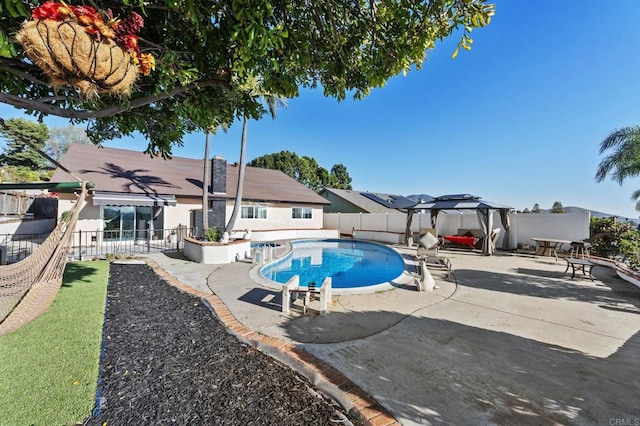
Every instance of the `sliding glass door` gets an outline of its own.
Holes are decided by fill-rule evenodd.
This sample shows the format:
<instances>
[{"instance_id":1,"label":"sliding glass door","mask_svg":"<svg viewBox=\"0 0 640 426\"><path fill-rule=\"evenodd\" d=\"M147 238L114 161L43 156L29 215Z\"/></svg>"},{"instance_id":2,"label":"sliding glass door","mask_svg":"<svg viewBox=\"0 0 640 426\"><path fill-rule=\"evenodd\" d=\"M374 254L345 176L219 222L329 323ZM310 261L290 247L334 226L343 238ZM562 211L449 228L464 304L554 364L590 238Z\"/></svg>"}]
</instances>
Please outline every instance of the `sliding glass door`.
<instances>
[{"instance_id":1,"label":"sliding glass door","mask_svg":"<svg viewBox=\"0 0 640 426\"><path fill-rule=\"evenodd\" d=\"M104 240L122 240L145 239L149 236L147 234L152 224L152 207L144 206L103 206L103 220Z\"/></svg>"}]
</instances>

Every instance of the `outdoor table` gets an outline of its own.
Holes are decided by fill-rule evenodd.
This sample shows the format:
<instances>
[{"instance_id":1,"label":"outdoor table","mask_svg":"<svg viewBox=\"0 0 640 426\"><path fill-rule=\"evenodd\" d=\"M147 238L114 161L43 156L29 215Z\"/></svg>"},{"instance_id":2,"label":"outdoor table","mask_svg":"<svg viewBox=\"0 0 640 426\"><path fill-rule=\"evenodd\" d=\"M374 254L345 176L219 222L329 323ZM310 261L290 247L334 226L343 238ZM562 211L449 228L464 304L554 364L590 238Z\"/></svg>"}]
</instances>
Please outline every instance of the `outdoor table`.
<instances>
[{"instance_id":1,"label":"outdoor table","mask_svg":"<svg viewBox=\"0 0 640 426\"><path fill-rule=\"evenodd\" d=\"M571 266L572 270L572 274L571 279L574 279L575 277L576 268L582 271L583 275L588 276L593 282L592 269L596 265L587 259L583 259L565 258L567 262L567 266L564 273L566 273ZM584 269L588 267L588 272Z\"/></svg>"},{"instance_id":2,"label":"outdoor table","mask_svg":"<svg viewBox=\"0 0 640 426\"><path fill-rule=\"evenodd\" d=\"M571 256L576 257L581 256L582 259L585 259L585 253L587 258L590 258L590 253L591 245L589 242L579 241L573 241L570 243L571 247Z\"/></svg>"},{"instance_id":3,"label":"outdoor table","mask_svg":"<svg viewBox=\"0 0 640 426\"><path fill-rule=\"evenodd\" d=\"M557 262L557 250L561 249L563 244L569 244L572 242L568 240L549 238L536 237L530 239L536 242L537 247L535 255L546 256L555 256Z\"/></svg>"}]
</instances>

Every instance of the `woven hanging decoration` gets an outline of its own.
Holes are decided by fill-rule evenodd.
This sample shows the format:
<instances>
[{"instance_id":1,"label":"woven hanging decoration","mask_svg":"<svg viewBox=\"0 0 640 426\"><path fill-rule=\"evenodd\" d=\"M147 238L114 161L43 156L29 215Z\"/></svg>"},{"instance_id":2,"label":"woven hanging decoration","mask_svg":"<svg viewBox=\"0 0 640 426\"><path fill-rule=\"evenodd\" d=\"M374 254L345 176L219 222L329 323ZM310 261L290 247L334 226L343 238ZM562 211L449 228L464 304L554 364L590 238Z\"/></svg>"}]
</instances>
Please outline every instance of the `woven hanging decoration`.
<instances>
[{"instance_id":1,"label":"woven hanging decoration","mask_svg":"<svg viewBox=\"0 0 640 426\"><path fill-rule=\"evenodd\" d=\"M153 57L148 54L141 54L135 33L143 26L142 18L135 13L121 21L112 19L105 22L93 8L86 6L75 7L59 3L47 2L32 12L32 19L26 22L16 37L18 41L23 47L26 55L49 77L54 86L73 85L84 97L93 98L101 94L120 95L129 95L139 74L147 74L156 66Z\"/></svg>"}]
</instances>

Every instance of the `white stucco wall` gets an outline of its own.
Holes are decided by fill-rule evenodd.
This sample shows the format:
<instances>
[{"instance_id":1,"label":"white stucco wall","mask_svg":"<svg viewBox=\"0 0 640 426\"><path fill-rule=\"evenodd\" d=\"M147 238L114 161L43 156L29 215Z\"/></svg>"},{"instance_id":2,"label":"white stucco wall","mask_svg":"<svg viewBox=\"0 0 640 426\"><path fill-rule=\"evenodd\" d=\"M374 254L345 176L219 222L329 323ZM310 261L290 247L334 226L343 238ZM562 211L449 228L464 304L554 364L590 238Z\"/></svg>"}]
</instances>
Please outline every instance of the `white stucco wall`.
<instances>
[{"instance_id":1,"label":"white stucco wall","mask_svg":"<svg viewBox=\"0 0 640 426\"><path fill-rule=\"evenodd\" d=\"M251 205L267 207L267 219L242 219L239 212L234 229L239 230L247 229L252 230L297 229L323 229L323 210L321 206L280 203L255 203L247 202L242 205L247 206ZM292 219L292 207L308 207L312 208L312 219ZM233 201L227 202L226 216L227 220L230 218L233 210Z\"/></svg>"},{"instance_id":2,"label":"white stucco wall","mask_svg":"<svg viewBox=\"0 0 640 426\"><path fill-rule=\"evenodd\" d=\"M93 206L90 195L86 200L80 212L76 226L76 231L96 231L102 229L102 222L100 216L100 210L99 206ZM58 218L60 218L64 212L70 211L77 199L75 195L71 194L60 194L58 204Z\"/></svg>"},{"instance_id":3,"label":"white stucco wall","mask_svg":"<svg viewBox=\"0 0 640 426\"><path fill-rule=\"evenodd\" d=\"M18 218L14 220L4 220L0 221L0 235L7 234L45 234L50 232L56 227L56 220L52 219L22 220Z\"/></svg>"},{"instance_id":4,"label":"white stucco wall","mask_svg":"<svg viewBox=\"0 0 640 426\"><path fill-rule=\"evenodd\" d=\"M177 202L177 206L168 206L164 208L164 229L172 229L181 225L190 227L191 211L201 209L202 205L200 200L196 200L192 198L176 198Z\"/></svg>"},{"instance_id":5,"label":"white stucco wall","mask_svg":"<svg viewBox=\"0 0 640 426\"><path fill-rule=\"evenodd\" d=\"M185 239L184 246L184 255L191 260L203 264L227 264L250 257L251 252L250 241L245 241L238 243L226 245L218 245L198 244L189 239Z\"/></svg>"},{"instance_id":6,"label":"white stucco wall","mask_svg":"<svg viewBox=\"0 0 640 426\"><path fill-rule=\"evenodd\" d=\"M307 205L280 203L255 203L247 202L242 205L257 205L267 207L267 219L243 219L238 217L235 227L236 230L270 230L323 229L323 211L320 205ZM172 229L181 225L189 227L193 210L201 210L201 201L193 198L177 198L177 206L164 206L163 224L162 229ZM85 202L80 214L76 230L81 231L98 231L103 229L103 225L100 206L93 205L91 194ZM58 210L60 214L71 209L76 199L74 194L60 194ZM312 207L312 219L293 219L292 217L292 207ZM226 210L227 221L231 216L233 207L233 200L228 200Z\"/></svg>"}]
</instances>

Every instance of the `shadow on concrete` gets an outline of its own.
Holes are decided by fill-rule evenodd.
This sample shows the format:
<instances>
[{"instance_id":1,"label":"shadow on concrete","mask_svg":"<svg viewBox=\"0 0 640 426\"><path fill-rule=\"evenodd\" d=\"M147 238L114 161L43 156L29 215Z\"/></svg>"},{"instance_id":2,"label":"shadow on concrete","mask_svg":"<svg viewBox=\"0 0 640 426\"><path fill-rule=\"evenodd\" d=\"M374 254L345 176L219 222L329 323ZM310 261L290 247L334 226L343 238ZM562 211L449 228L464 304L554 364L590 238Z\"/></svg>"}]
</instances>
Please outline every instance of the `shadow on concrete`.
<instances>
[{"instance_id":1,"label":"shadow on concrete","mask_svg":"<svg viewBox=\"0 0 640 426\"><path fill-rule=\"evenodd\" d=\"M174 259L188 261L190 261L183 253L182 251L165 251L161 253L161 254L169 258Z\"/></svg>"},{"instance_id":2,"label":"shadow on concrete","mask_svg":"<svg viewBox=\"0 0 640 426\"><path fill-rule=\"evenodd\" d=\"M382 312L378 311L366 312L331 312L325 317L320 316L317 311L309 310L308 315L296 317L282 326L286 335L295 341L303 343L336 343L360 339L379 333L395 325L408 316L397 312Z\"/></svg>"},{"instance_id":3,"label":"shadow on concrete","mask_svg":"<svg viewBox=\"0 0 640 426\"><path fill-rule=\"evenodd\" d=\"M506 333L483 329L443 320L411 316L394 328L367 339L335 345L306 345L302 347L338 370L372 396L403 424L502 424L519 425L608 424L613 419L638 419L637 396L640 392L640 359L637 355L640 348L640 334L636 333L608 358L597 358L573 349L540 342ZM392 316L396 313L379 311L350 314L352 324L364 324L378 317ZM318 331L329 326L313 317ZM297 328L289 328L291 338L300 339ZM335 321L340 314L332 314L331 319Z\"/></svg>"},{"instance_id":4,"label":"shadow on concrete","mask_svg":"<svg viewBox=\"0 0 640 426\"><path fill-rule=\"evenodd\" d=\"M238 300L268 309L280 312L282 308L282 292L257 287L250 290L246 293L238 298Z\"/></svg>"},{"instance_id":5,"label":"shadow on concrete","mask_svg":"<svg viewBox=\"0 0 640 426\"><path fill-rule=\"evenodd\" d=\"M628 339L610 337L611 355L603 359L579 351L569 344L565 347L506 333L435 318L394 312L391 305L383 309L333 312L322 318L312 308L308 315L287 319L283 325L285 337L305 343L302 347L337 369L374 398L404 424L515 424L522 425L581 424L615 424L616 419L638 419L637 396L640 392L640 334L632 330ZM613 310L624 319L636 320L640 297L632 285L608 274L604 283L560 278L551 270L546 277L534 264L530 268L499 273L475 269L455 270L459 285L521 295L582 301ZM229 291L227 300L243 299L264 308L252 312L256 317L278 319L281 305L276 291L261 288L247 280L248 287L237 294ZM238 290L239 281L248 273L249 265L232 264L212 275L211 286L214 291ZM594 276L602 277L611 272L604 268L594 268ZM341 336L329 342L327 336ZM560 274L565 268L558 262Z\"/></svg>"},{"instance_id":6,"label":"shadow on concrete","mask_svg":"<svg viewBox=\"0 0 640 426\"><path fill-rule=\"evenodd\" d=\"M576 278L572 280L569 275L563 274L564 266L559 265L558 271L550 271L525 268L516 268L513 273L502 273L468 269L456 269L456 275L460 286L535 297L581 301L612 305L623 303L631 303L640 309L640 289L616 276L611 269L601 266L594 269L594 276L598 281L592 282L589 278L576 274Z\"/></svg>"}]
</instances>

